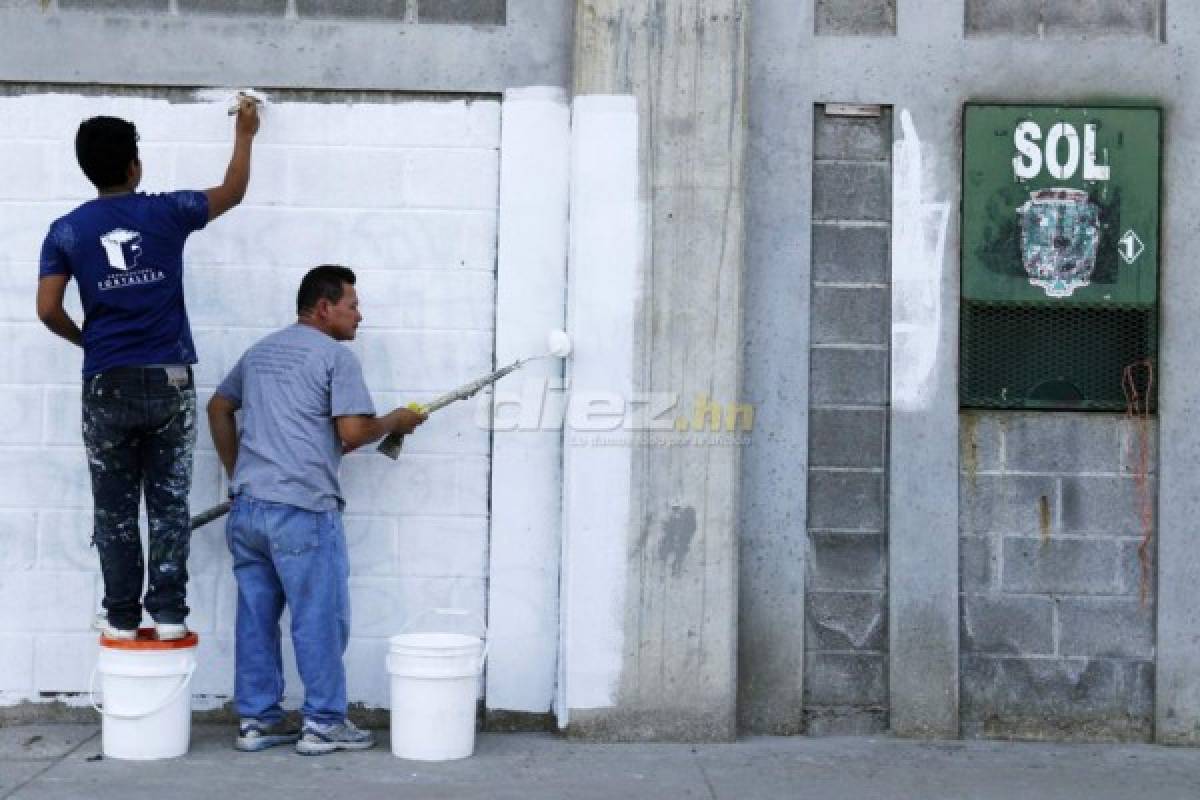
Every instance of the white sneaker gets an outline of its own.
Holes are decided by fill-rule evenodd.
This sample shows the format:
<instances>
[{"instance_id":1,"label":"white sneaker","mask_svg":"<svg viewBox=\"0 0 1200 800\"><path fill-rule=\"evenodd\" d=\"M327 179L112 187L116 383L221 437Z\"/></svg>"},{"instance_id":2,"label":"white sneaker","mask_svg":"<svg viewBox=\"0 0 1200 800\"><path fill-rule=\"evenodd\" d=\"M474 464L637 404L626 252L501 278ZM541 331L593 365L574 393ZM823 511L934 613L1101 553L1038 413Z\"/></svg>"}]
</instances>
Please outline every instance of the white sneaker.
<instances>
[{"instance_id":1,"label":"white sneaker","mask_svg":"<svg viewBox=\"0 0 1200 800\"><path fill-rule=\"evenodd\" d=\"M162 623L156 622L155 626L157 638L163 641L167 641L183 639L189 632L185 624L181 623Z\"/></svg>"},{"instance_id":2,"label":"white sneaker","mask_svg":"<svg viewBox=\"0 0 1200 800\"><path fill-rule=\"evenodd\" d=\"M133 640L137 638L138 632L136 629L121 629L113 627L106 621L101 629L103 637L114 640Z\"/></svg>"}]
</instances>

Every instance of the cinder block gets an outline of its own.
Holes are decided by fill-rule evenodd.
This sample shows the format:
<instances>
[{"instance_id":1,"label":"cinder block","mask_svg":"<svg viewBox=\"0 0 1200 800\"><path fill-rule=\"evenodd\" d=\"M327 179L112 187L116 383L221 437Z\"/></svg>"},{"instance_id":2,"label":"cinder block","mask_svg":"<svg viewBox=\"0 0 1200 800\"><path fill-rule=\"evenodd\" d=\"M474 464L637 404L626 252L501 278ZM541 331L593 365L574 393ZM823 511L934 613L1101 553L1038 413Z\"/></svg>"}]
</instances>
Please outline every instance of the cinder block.
<instances>
[{"instance_id":1,"label":"cinder block","mask_svg":"<svg viewBox=\"0 0 1200 800\"><path fill-rule=\"evenodd\" d=\"M874 592L820 592L808 592L806 600L806 647L816 650L850 650L879 651L887 648L887 614L883 594Z\"/></svg>"},{"instance_id":2,"label":"cinder block","mask_svg":"<svg viewBox=\"0 0 1200 800\"><path fill-rule=\"evenodd\" d=\"M495 276L486 272L466 272L453 276L423 271L374 270L359 270L357 288L363 307L363 328L434 328L446 330L492 330L495 316Z\"/></svg>"},{"instance_id":3,"label":"cinder block","mask_svg":"<svg viewBox=\"0 0 1200 800\"><path fill-rule=\"evenodd\" d=\"M1118 566L1119 550L1116 542L1110 540L1046 539L1032 538L1006 538L1003 542L1003 570L1002 587L1005 592L1035 593L1112 594L1121 591Z\"/></svg>"},{"instance_id":4,"label":"cinder block","mask_svg":"<svg viewBox=\"0 0 1200 800\"><path fill-rule=\"evenodd\" d=\"M896 31L896 0L816 0L815 28L818 35L894 35Z\"/></svg>"},{"instance_id":5,"label":"cinder block","mask_svg":"<svg viewBox=\"0 0 1200 800\"><path fill-rule=\"evenodd\" d=\"M849 227L815 222L812 226L812 276L814 281L833 282L854 282L884 284L890 282L890 229L882 227Z\"/></svg>"},{"instance_id":6,"label":"cinder block","mask_svg":"<svg viewBox=\"0 0 1200 800\"><path fill-rule=\"evenodd\" d=\"M495 209L498 205L499 181L499 155L496 149L428 149L409 151L405 189L405 206L412 208Z\"/></svg>"},{"instance_id":7,"label":"cinder block","mask_svg":"<svg viewBox=\"0 0 1200 800\"><path fill-rule=\"evenodd\" d=\"M45 443L58 445L65 444L82 446L81 385L73 386L47 386L44 390L44 427L41 432L42 439Z\"/></svg>"},{"instance_id":8,"label":"cinder block","mask_svg":"<svg viewBox=\"0 0 1200 800\"><path fill-rule=\"evenodd\" d=\"M287 193L283 200L289 206L365 209L412 207L421 203L405 199L412 179L405 173L410 156L404 151L386 149L341 148L337 149L289 149L286 169ZM277 204L281 198L275 196L274 200Z\"/></svg>"},{"instance_id":9,"label":"cinder block","mask_svg":"<svg viewBox=\"0 0 1200 800\"><path fill-rule=\"evenodd\" d=\"M352 575L361 576L393 576L397 574L396 531L395 518L389 517L346 515L343 519L346 541Z\"/></svg>"},{"instance_id":10,"label":"cinder block","mask_svg":"<svg viewBox=\"0 0 1200 800\"><path fill-rule=\"evenodd\" d=\"M291 270L296 280L286 297L279 298L280 305L294 310L294 298L299 279L307 269L321 263L342 263L357 270L437 269L452 273L438 278L453 281L459 270L481 270L494 273L496 253L496 216L494 211L424 211L389 209L346 210L242 207L229 214L229 226L218 236L215 231L191 237L187 263L244 268L247 253L252 253L255 265Z\"/></svg>"},{"instance_id":11,"label":"cinder block","mask_svg":"<svg viewBox=\"0 0 1200 800\"><path fill-rule=\"evenodd\" d=\"M0 472L5 478L0 484L0 508L8 507L25 508L31 507L84 509L91 507L92 503L87 463L82 450L73 448L56 448L39 450L0 448Z\"/></svg>"},{"instance_id":12,"label":"cinder block","mask_svg":"<svg viewBox=\"0 0 1200 800\"><path fill-rule=\"evenodd\" d=\"M372 638L355 636L350 639L345 656L348 694L353 698L350 702L361 704L369 708L385 709L390 707L391 679L386 667L389 642L387 638Z\"/></svg>"},{"instance_id":13,"label":"cinder block","mask_svg":"<svg viewBox=\"0 0 1200 800\"><path fill-rule=\"evenodd\" d=\"M214 574L196 574L190 568L189 558L189 578L186 601L189 608L187 622L188 628L203 635L212 635L217 629L217 611L218 601L217 588L220 578Z\"/></svg>"},{"instance_id":14,"label":"cinder block","mask_svg":"<svg viewBox=\"0 0 1200 800\"><path fill-rule=\"evenodd\" d=\"M986 591L992 588L993 577L998 572L997 553L994 538L985 536L962 536L960 540L959 554L960 572L960 591L964 593Z\"/></svg>"},{"instance_id":15,"label":"cinder block","mask_svg":"<svg viewBox=\"0 0 1200 800\"><path fill-rule=\"evenodd\" d=\"M1118 424L1119 432L1121 460L1121 472L1132 474L1141 469L1142 448L1145 448L1146 472L1154 475L1158 469L1158 435L1159 431L1156 418L1146 420L1123 420Z\"/></svg>"},{"instance_id":16,"label":"cinder block","mask_svg":"<svg viewBox=\"0 0 1200 800\"><path fill-rule=\"evenodd\" d=\"M169 0L58 0L59 8L63 10L110 11L154 11L165 12L169 10Z\"/></svg>"},{"instance_id":17,"label":"cinder block","mask_svg":"<svg viewBox=\"0 0 1200 800\"><path fill-rule=\"evenodd\" d=\"M889 164L833 162L816 161L813 166L813 219L818 220L847 220L886 221L890 219L891 207L891 170Z\"/></svg>"},{"instance_id":18,"label":"cinder block","mask_svg":"<svg viewBox=\"0 0 1200 800\"><path fill-rule=\"evenodd\" d=\"M92 510L68 511L44 509L38 512L37 541L37 561L39 570L75 571L99 573L99 561L97 553L91 543L94 520Z\"/></svg>"},{"instance_id":19,"label":"cinder block","mask_svg":"<svg viewBox=\"0 0 1200 800\"><path fill-rule=\"evenodd\" d=\"M1040 476L978 475L974 481L962 480L960 488L960 530L965 533L1005 532L1039 534L1053 531L1056 509L1056 478Z\"/></svg>"},{"instance_id":20,"label":"cinder block","mask_svg":"<svg viewBox=\"0 0 1200 800\"><path fill-rule=\"evenodd\" d=\"M188 563L189 574L199 577L215 575L222 576L232 573L232 557L229 552L225 537L225 524L229 517L225 516L193 532L191 539L191 547ZM190 510L193 515L205 509L194 505Z\"/></svg>"},{"instance_id":21,"label":"cinder block","mask_svg":"<svg viewBox=\"0 0 1200 800\"><path fill-rule=\"evenodd\" d=\"M812 288L812 344L864 344L887 345L890 337L890 295L886 289L868 288L839 288L817 286Z\"/></svg>"},{"instance_id":22,"label":"cinder block","mask_svg":"<svg viewBox=\"0 0 1200 800\"><path fill-rule=\"evenodd\" d=\"M840 467L883 468L885 460L886 434L886 412L881 410L812 409L809 415L809 465L815 467Z\"/></svg>"},{"instance_id":23,"label":"cinder block","mask_svg":"<svg viewBox=\"0 0 1200 800\"><path fill-rule=\"evenodd\" d=\"M1142 497L1133 477L1067 477L1062 479L1062 528L1064 532L1086 532L1122 535L1139 535L1142 530ZM1146 488L1149 513L1152 524L1157 509L1157 484L1151 479Z\"/></svg>"},{"instance_id":24,"label":"cinder block","mask_svg":"<svg viewBox=\"0 0 1200 800\"><path fill-rule=\"evenodd\" d=\"M309 100L290 99L295 96L273 98L271 109L271 127L261 135L269 135L272 143L279 145L326 145L336 147L428 147L497 148L500 135L500 102L486 100L406 101L400 96L381 102L371 97L340 93L315 92Z\"/></svg>"},{"instance_id":25,"label":"cinder block","mask_svg":"<svg viewBox=\"0 0 1200 800\"><path fill-rule=\"evenodd\" d=\"M1120 464L1117 418L1109 415L1055 414L1022 414L1008 416L1006 428L1006 466L1008 470L1037 472L1117 472Z\"/></svg>"},{"instance_id":26,"label":"cinder block","mask_svg":"<svg viewBox=\"0 0 1200 800\"><path fill-rule=\"evenodd\" d=\"M827 405L882 405L887 402L888 390L888 355L886 351L833 348L814 348L811 353L810 364L810 390L811 402L814 406Z\"/></svg>"},{"instance_id":27,"label":"cinder block","mask_svg":"<svg viewBox=\"0 0 1200 800\"><path fill-rule=\"evenodd\" d=\"M486 591L485 581L481 579L362 578L351 578L350 587L354 619L353 632L356 638L387 637L405 631L478 632L484 611ZM432 613L437 608L466 609L467 615L451 616Z\"/></svg>"},{"instance_id":28,"label":"cinder block","mask_svg":"<svg viewBox=\"0 0 1200 800\"><path fill-rule=\"evenodd\" d=\"M37 515L32 511L0 511L0 564L6 570L20 571L32 569L37 558Z\"/></svg>"},{"instance_id":29,"label":"cinder block","mask_svg":"<svg viewBox=\"0 0 1200 800\"><path fill-rule=\"evenodd\" d=\"M14 248L8 252L12 258L3 262L5 268L0 271L0 322L12 322L41 325L36 315L35 299L38 281L38 251L39 243L22 252ZM75 289L70 287L69 292L74 293Z\"/></svg>"},{"instance_id":30,"label":"cinder block","mask_svg":"<svg viewBox=\"0 0 1200 800\"><path fill-rule=\"evenodd\" d=\"M1118 573L1118 580L1123 594L1142 596L1142 563L1139 554L1142 539L1121 539L1118 543L1119 554ZM1157 595L1157 578L1158 568L1157 537L1150 541L1148 549L1148 573L1146 579L1146 597L1152 602Z\"/></svg>"},{"instance_id":31,"label":"cinder block","mask_svg":"<svg viewBox=\"0 0 1200 800\"><path fill-rule=\"evenodd\" d=\"M980 721L993 717L992 725L1004 724L1020 730L1037 719L1043 731L1061 730L1074 722L1088 721L1120 712L1117 696L1119 664L1109 661L998 658L964 655L960 660L961 708L964 719Z\"/></svg>"},{"instance_id":32,"label":"cinder block","mask_svg":"<svg viewBox=\"0 0 1200 800\"><path fill-rule=\"evenodd\" d=\"M412 577L448 577L485 578L488 573L488 521L486 517L449 517L403 516L395 519L398 529L397 552L397 567L399 574Z\"/></svg>"},{"instance_id":33,"label":"cinder block","mask_svg":"<svg viewBox=\"0 0 1200 800\"><path fill-rule=\"evenodd\" d=\"M38 387L14 386L2 386L0 390L0 444L34 444L40 440L42 427L42 389Z\"/></svg>"},{"instance_id":34,"label":"cinder block","mask_svg":"<svg viewBox=\"0 0 1200 800\"><path fill-rule=\"evenodd\" d=\"M297 13L302 17L367 18L392 19L403 19L405 15L407 0L297 0Z\"/></svg>"},{"instance_id":35,"label":"cinder block","mask_svg":"<svg viewBox=\"0 0 1200 800\"><path fill-rule=\"evenodd\" d=\"M84 572L6 571L0 575L0 607L6 610L0 621L0 632L32 633L87 630L92 622L94 609L92 600L93 574Z\"/></svg>"},{"instance_id":36,"label":"cinder block","mask_svg":"<svg viewBox=\"0 0 1200 800\"><path fill-rule=\"evenodd\" d=\"M819 108L815 118L814 158L819 159L886 161L890 159L892 149L891 130L891 112L884 109L880 117L847 117L829 116ZM818 5L818 17L822 14Z\"/></svg>"},{"instance_id":37,"label":"cinder block","mask_svg":"<svg viewBox=\"0 0 1200 800\"><path fill-rule=\"evenodd\" d=\"M59 199L53 188L59 184L59 176L64 169L54 145L41 142L5 142L5 179L0 187L0 200L42 200ZM41 234L47 234L43 227Z\"/></svg>"},{"instance_id":38,"label":"cinder block","mask_svg":"<svg viewBox=\"0 0 1200 800\"><path fill-rule=\"evenodd\" d=\"M1158 37L1158 15L1162 4L1156 0L1077 0L1070 3L1046 2L1042 12L1046 34L1050 36L1069 36L1084 33L1095 33Z\"/></svg>"},{"instance_id":39,"label":"cinder block","mask_svg":"<svg viewBox=\"0 0 1200 800\"><path fill-rule=\"evenodd\" d=\"M52 383L57 384L80 385L82 370L82 351L51 333L41 325L27 325L1 324L0 329L0 364L4 364L10 382L31 385Z\"/></svg>"},{"instance_id":40,"label":"cinder block","mask_svg":"<svg viewBox=\"0 0 1200 800\"><path fill-rule=\"evenodd\" d=\"M886 656L872 654L838 654L809 652L806 656L805 687L805 705L884 705L887 701Z\"/></svg>"},{"instance_id":41,"label":"cinder block","mask_svg":"<svg viewBox=\"0 0 1200 800\"><path fill-rule=\"evenodd\" d=\"M1153 604L1141 605L1137 598L1097 597L1064 597L1059 599L1060 627L1060 650L1063 655L1114 658L1153 659L1155 650L1155 617Z\"/></svg>"},{"instance_id":42,"label":"cinder block","mask_svg":"<svg viewBox=\"0 0 1200 800\"><path fill-rule=\"evenodd\" d=\"M423 391L444 392L492 371L491 333L484 331L423 331L401 332L360 331L351 347L360 357L367 385L374 390L410 394Z\"/></svg>"},{"instance_id":43,"label":"cinder block","mask_svg":"<svg viewBox=\"0 0 1200 800\"><path fill-rule=\"evenodd\" d=\"M960 470L968 487L973 488L979 473L1000 470L1003 465L1003 454L1002 437L1007 425L1007 416L1001 413L972 410L962 410L959 416L960 446Z\"/></svg>"},{"instance_id":44,"label":"cinder block","mask_svg":"<svg viewBox=\"0 0 1200 800\"><path fill-rule=\"evenodd\" d=\"M888 713L886 709L842 706L833 708L815 707L805 709L804 715L805 721L804 734L811 737L834 736L869 736L886 735L889 730Z\"/></svg>"},{"instance_id":45,"label":"cinder block","mask_svg":"<svg viewBox=\"0 0 1200 800\"><path fill-rule=\"evenodd\" d=\"M192 694L212 695L229 697L233 695L235 668L235 644L232 636L201 636L197 651L197 667L192 679Z\"/></svg>"},{"instance_id":46,"label":"cinder block","mask_svg":"<svg viewBox=\"0 0 1200 800\"><path fill-rule=\"evenodd\" d=\"M1053 628L1053 599L1046 597L1020 597L996 595L968 595L962 597L961 633L962 651L1025 655L1054 653Z\"/></svg>"},{"instance_id":47,"label":"cinder block","mask_svg":"<svg viewBox=\"0 0 1200 800\"><path fill-rule=\"evenodd\" d=\"M810 590L831 590L884 589L884 543L882 534L813 533L808 534L807 585Z\"/></svg>"},{"instance_id":48,"label":"cinder block","mask_svg":"<svg viewBox=\"0 0 1200 800\"><path fill-rule=\"evenodd\" d=\"M486 512L487 480L471 479L459 471L459 461L480 461L486 466L487 458L402 455L396 463L379 464L380 459L352 458L343 462L342 485L349 510L358 513L430 515Z\"/></svg>"},{"instance_id":49,"label":"cinder block","mask_svg":"<svg viewBox=\"0 0 1200 800\"><path fill-rule=\"evenodd\" d=\"M296 316L294 299L299 283L290 273L276 269L230 269L193 266L185 271L185 287L189 318L191 325L225 327L239 326L280 328L294 321Z\"/></svg>"},{"instance_id":50,"label":"cinder block","mask_svg":"<svg viewBox=\"0 0 1200 800\"><path fill-rule=\"evenodd\" d=\"M30 692L34 684L34 636L25 634L0 634L0 691Z\"/></svg>"},{"instance_id":51,"label":"cinder block","mask_svg":"<svg viewBox=\"0 0 1200 800\"><path fill-rule=\"evenodd\" d=\"M418 0L418 22L423 23L449 23L487 25L504 25L506 21L506 0Z\"/></svg>"},{"instance_id":52,"label":"cinder block","mask_svg":"<svg viewBox=\"0 0 1200 800\"><path fill-rule=\"evenodd\" d=\"M810 469L808 476L808 528L815 529L882 530L884 523L883 475L878 473L832 472Z\"/></svg>"},{"instance_id":53,"label":"cinder block","mask_svg":"<svg viewBox=\"0 0 1200 800\"><path fill-rule=\"evenodd\" d=\"M1010 34L1030 36L1037 35L1041 26L1044 0L966 0L966 30L969 35L985 35Z\"/></svg>"},{"instance_id":54,"label":"cinder block","mask_svg":"<svg viewBox=\"0 0 1200 800\"><path fill-rule=\"evenodd\" d=\"M35 637L34 652L34 685L37 692L60 693L72 693L87 692L92 671L98 656L97 636L93 631L79 633L59 634L40 634Z\"/></svg>"},{"instance_id":55,"label":"cinder block","mask_svg":"<svg viewBox=\"0 0 1200 800\"><path fill-rule=\"evenodd\" d=\"M287 0L238 0L234 2L227 0L178 0L178 7L181 13L204 13L219 14L223 16L234 15L281 16L286 12Z\"/></svg>"},{"instance_id":56,"label":"cinder block","mask_svg":"<svg viewBox=\"0 0 1200 800\"><path fill-rule=\"evenodd\" d=\"M221 183L232 153L232 131L227 140L216 143L199 142L195 143L181 142L174 147L174 179L169 187L162 188L202 190ZM299 158L288 148L258 142L253 151L251 176L243 203L247 205L277 205L286 200L293 186L292 166ZM195 237L226 232L230 221L240 214L243 209L239 207L208 226ZM325 176L324 184L335 198L343 185L341 181L330 180L330 175L336 174L349 180L356 179L357 175L342 175L336 171L343 164L337 163L329 166L333 171ZM331 157L331 151L303 151L307 163L315 162L319 165ZM241 250L243 254L254 254L253 247ZM335 201L331 199L329 205L336 205Z\"/></svg>"}]
</instances>

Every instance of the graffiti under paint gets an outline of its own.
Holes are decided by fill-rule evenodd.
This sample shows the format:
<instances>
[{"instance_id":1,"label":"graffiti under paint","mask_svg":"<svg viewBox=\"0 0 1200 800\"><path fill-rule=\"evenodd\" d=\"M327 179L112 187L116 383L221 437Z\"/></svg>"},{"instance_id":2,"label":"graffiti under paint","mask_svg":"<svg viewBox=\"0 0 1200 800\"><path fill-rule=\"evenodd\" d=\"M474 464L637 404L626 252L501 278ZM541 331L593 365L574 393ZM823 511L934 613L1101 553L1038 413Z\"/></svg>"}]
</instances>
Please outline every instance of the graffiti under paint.
<instances>
[{"instance_id":1,"label":"graffiti under paint","mask_svg":"<svg viewBox=\"0 0 1200 800\"><path fill-rule=\"evenodd\" d=\"M1017 209L1020 218L1022 263L1031 285L1041 287L1048 297L1070 297L1076 289L1090 284L1095 266L1100 237L1099 209L1090 199L1086 191L1066 188L1052 188L1031 192L1029 200Z\"/></svg>"}]
</instances>

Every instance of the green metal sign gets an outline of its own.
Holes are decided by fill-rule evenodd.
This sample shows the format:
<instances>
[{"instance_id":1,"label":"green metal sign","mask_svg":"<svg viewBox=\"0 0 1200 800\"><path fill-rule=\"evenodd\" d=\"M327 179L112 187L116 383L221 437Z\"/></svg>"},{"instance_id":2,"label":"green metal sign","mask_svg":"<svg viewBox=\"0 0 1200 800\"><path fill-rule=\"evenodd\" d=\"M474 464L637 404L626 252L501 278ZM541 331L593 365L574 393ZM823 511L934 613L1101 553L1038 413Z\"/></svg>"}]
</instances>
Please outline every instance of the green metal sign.
<instances>
[{"instance_id":1,"label":"green metal sign","mask_svg":"<svg viewBox=\"0 0 1200 800\"><path fill-rule=\"evenodd\" d=\"M1147 108L973 105L967 105L964 118L964 174L962 234L962 294L965 300L1026 306L1147 307L1156 304L1159 243L1160 110Z\"/></svg>"}]
</instances>

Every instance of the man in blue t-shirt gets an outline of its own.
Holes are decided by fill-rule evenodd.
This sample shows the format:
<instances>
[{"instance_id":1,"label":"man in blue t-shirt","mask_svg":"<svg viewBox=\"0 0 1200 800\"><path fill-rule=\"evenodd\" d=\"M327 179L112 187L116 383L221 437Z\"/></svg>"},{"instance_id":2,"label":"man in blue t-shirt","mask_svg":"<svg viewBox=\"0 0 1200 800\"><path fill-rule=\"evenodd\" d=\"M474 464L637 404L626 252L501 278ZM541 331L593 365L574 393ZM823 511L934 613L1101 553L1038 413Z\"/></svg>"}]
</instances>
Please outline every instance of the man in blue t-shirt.
<instances>
[{"instance_id":1,"label":"man in blue t-shirt","mask_svg":"<svg viewBox=\"0 0 1200 800\"><path fill-rule=\"evenodd\" d=\"M186 636L186 590L190 527L188 505L195 434L195 396L191 367L197 360L184 302L182 255L186 237L240 202L247 189L253 140L259 125L256 102L245 96L238 105L233 152L222 184L207 190L151 194L136 192L142 176L135 125L122 119L100 116L83 121L76 135L75 150L81 169L98 190L98 196L51 223L40 257L37 312L48 329L84 350L82 424L91 476L94 511L93 541L99 555L105 586L103 634L116 639L134 639L142 616L143 554L138 526L140 494L145 493L149 526L148 580L144 601L160 639L178 639ZM84 312L82 330L66 312L63 303L67 284L74 277Z\"/></svg>"},{"instance_id":2,"label":"man in blue t-shirt","mask_svg":"<svg viewBox=\"0 0 1200 800\"><path fill-rule=\"evenodd\" d=\"M345 506L337 474L342 454L390 433L409 434L425 417L404 407L377 417L357 357L340 342L352 340L361 319L353 272L344 266L326 265L314 268L303 278L297 297L297 322L260 340L247 351L221 383L208 405L211 435L235 495L226 530L238 587L235 659L235 707L241 718L235 748L252 752L294 741L298 752L309 755L370 748L374 738L346 719L347 697L343 656L349 637L348 559L340 512ZM297 667L305 688L302 731L287 724L280 704L284 690L279 621L285 604L289 610ZM240 432L234 414L242 412Z\"/></svg>"}]
</instances>

